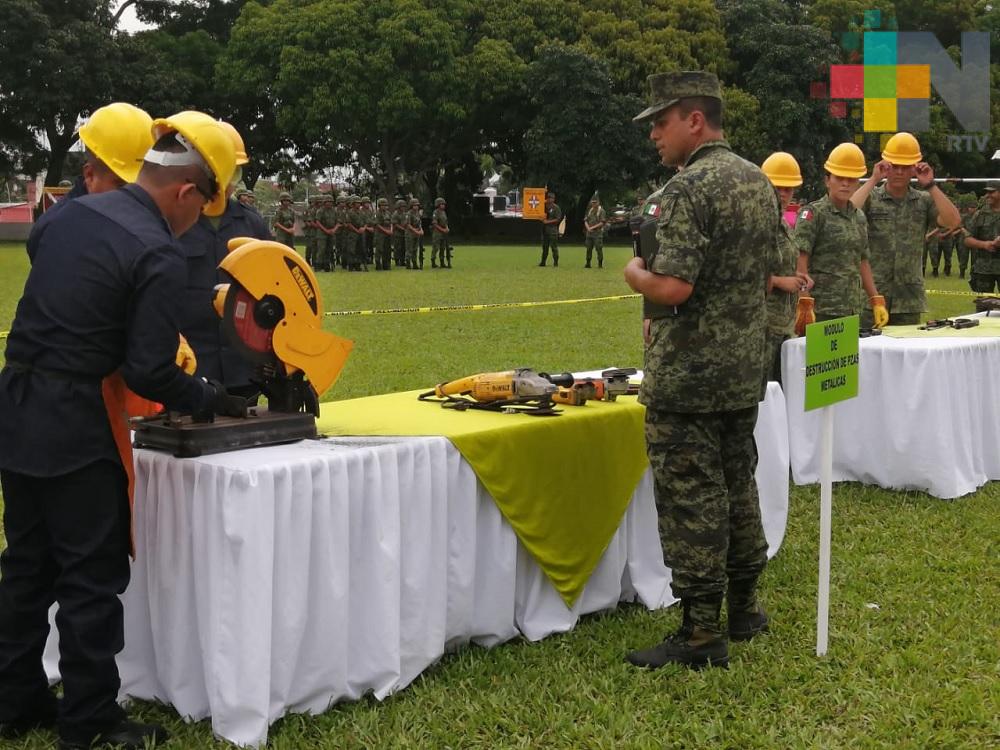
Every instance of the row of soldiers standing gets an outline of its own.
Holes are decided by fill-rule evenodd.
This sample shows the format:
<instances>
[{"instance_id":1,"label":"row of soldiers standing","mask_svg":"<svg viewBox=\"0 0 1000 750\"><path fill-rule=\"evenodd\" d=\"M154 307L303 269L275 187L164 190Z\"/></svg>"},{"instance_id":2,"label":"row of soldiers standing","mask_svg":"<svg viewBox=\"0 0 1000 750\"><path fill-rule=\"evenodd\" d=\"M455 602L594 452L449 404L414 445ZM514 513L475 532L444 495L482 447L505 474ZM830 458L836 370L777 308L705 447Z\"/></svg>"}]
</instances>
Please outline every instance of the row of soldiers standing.
<instances>
[{"instance_id":1,"label":"row of soldiers standing","mask_svg":"<svg viewBox=\"0 0 1000 750\"><path fill-rule=\"evenodd\" d=\"M306 247L306 260L316 271L334 271L337 265L346 270L367 271L369 264L374 264L375 270L390 270L392 264L419 271L424 266L423 229L419 199L413 198L408 202L398 198L394 210L390 210L388 198L379 198L374 209L370 197L342 194L336 198L331 194L318 194L309 197L305 210L300 215ZM450 232L444 198L437 198L431 221L433 244L431 260L432 268L451 268L452 249L448 241ZM282 192L274 220L275 236L284 244L294 247L294 226L296 218L290 194Z\"/></svg>"}]
</instances>

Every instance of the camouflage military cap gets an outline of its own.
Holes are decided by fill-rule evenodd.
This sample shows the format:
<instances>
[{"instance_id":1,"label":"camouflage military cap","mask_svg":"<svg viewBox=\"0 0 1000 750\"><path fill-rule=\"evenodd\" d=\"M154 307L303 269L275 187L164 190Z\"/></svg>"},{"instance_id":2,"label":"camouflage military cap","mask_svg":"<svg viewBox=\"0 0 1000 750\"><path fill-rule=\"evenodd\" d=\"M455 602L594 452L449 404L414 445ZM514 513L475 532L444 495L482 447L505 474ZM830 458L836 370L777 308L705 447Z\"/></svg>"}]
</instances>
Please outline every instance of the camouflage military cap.
<instances>
[{"instance_id":1,"label":"camouflage military cap","mask_svg":"<svg viewBox=\"0 0 1000 750\"><path fill-rule=\"evenodd\" d=\"M308 203L314 203L318 202L321 196L317 194L313 194L307 197L309 198L307 199Z\"/></svg>"},{"instance_id":2,"label":"camouflage military cap","mask_svg":"<svg viewBox=\"0 0 1000 750\"><path fill-rule=\"evenodd\" d=\"M647 78L650 88L650 106L633 118L633 122L643 122L653 119L656 115L685 98L698 97L711 97L721 100L721 89L718 79L714 74L704 71L680 71L654 74Z\"/></svg>"},{"instance_id":3,"label":"camouflage military cap","mask_svg":"<svg viewBox=\"0 0 1000 750\"><path fill-rule=\"evenodd\" d=\"M349 203L357 203L361 201L360 196L359 196L355 194L350 194L347 199Z\"/></svg>"},{"instance_id":4,"label":"camouflage military cap","mask_svg":"<svg viewBox=\"0 0 1000 750\"><path fill-rule=\"evenodd\" d=\"M384 198L379 198L377 201L377 205L381 207L390 205L388 199Z\"/></svg>"},{"instance_id":5,"label":"camouflage military cap","mask_svg":"<svg viewBox=\"0 0 1000 750\"><path fill-rule=\"evenodd\" d=\"M420 203L419 199L415 198L411 198L409 202L410 207L411 206L418 206L421 204Z\"/></svg>"},{"instance_id":6,"label":"camouflage military cap","mask_svg":"<svg viewBox=\"0 0 1000 750\"><path fill-rule=\"evenodd\" d=\"M434 203L435 207L436 207L440 205L447 205L445 200L443 197L439 197L435 199Z\"/></svg>"},{"instance_id":7,"label":"camouflage military cap","mask_svg":"<svg viewBox=\"0 0 1000 750\"><path fill-rule=\"evenodd\" d=\"M342 193L337 197L336 202L339 203L346 203L348 200L348 196L346 193Z\"/></svg>"},{"instance_id":8,"label":"camouflage military cap","mask_svg":"<svg viewBox=\"0 0 1000 750\"><path fill-rule=\"evenodd\" d=\"M365 203L371 203L371 198L368 196L363 196L360 198L360 202Z\"/></svg>"},{"instance_id":9,"label":"camouflage military cap","mask_svg":"<svg viewBox=\"0 0 1000 750\"><path fill-rule=\"evenodd\" d=\"M290 193L286 192L281 192L278 197L279 202L287 200L288 201L292 201L293 199Z\"/></svg>"},{"instance_id":10,"label":"camouflage military cap","mask_svg":"<svg viewBox=\"0 0 1000 750\"><path fill-rule=\"evenodd\" d=\"M992 192L1000 189L1000 180L991 180L986 184L985 189L986 192Z\"/></svg>"},{"instance_id":11,"label":"camouflage military cap","mask_svg":"<svg viewBox=\"0 0 1000 750\"><path fill-rule=\"evenodd\" d=\"M403 199L397 199L395 204L397 208L402 208L406 206L406 201Z\"/></svg>"},{"instance_id":12,"label":"camouflage military cap","mask_svg":"<svg viewBox=\"0 0 1000 750\"><path fill-rule=\"evenodd\" d=\"M330 194L325 194L322 199L323 203L329 202L333 203L335 199L333 193L328 193Z\"/></svg>"}]
</instances>

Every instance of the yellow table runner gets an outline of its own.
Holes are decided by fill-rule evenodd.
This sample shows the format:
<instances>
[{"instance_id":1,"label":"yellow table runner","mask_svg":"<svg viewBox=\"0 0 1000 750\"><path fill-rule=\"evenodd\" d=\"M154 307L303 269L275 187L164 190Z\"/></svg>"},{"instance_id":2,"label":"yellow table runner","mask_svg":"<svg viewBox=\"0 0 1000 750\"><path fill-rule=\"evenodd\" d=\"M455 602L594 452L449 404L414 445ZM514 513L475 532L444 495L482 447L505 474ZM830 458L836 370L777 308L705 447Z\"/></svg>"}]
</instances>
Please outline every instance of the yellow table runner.
<instances>
[{"instance_id":1,"label":"yellow table runner","mask_svg":"<svg viewBox=\"0 0 1000 750\"><path fill-rule=\"evenodd\" d=\"M581 407L562 406L560 416L534 416L476 411L459 412L417 400L418 390L322 404L317 427L321 434L347 436L415 436L440 435L449 438L472 467L519 538L569 607L575 602L615 532L637 484L647 466L643 429L644 409L632 396L608 403L592 401Z\"/></svg>"},{"instance_id":2,"label":"yellow table runner","mask_svg":"<svg viewBox=\"0 0 1000 750\"><path fill-rule=\"evenodd\" d=\"M1000 336L1000 316L980 317L978 326L957 330L951 327L945 327L929 331L925 330L918 330L918 326L888 326L883 329L883 334L895 338L938 338L961 337L991 337Z\"/></svg>"}]
</instances>

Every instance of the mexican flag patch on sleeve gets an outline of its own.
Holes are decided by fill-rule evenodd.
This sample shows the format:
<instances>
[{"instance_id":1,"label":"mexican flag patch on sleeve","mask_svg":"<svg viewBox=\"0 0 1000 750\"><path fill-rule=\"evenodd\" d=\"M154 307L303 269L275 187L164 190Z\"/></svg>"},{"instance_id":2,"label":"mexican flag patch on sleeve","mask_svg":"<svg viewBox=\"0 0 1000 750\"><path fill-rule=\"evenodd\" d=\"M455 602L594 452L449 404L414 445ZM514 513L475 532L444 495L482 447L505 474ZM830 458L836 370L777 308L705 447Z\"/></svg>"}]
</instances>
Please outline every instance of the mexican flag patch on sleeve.
<instances>
[{"instance_id":1,"label":"mexican flag patch on sleeve","mask_svg":"<svg viewBox=\"0 0 1000 750\"><path fill-rule=\"evenodd\" d=\"M813 219L814 215L813 211L807 207L802 209L799 213L798 218L799 220L810 221Z\"/></svg>"},{"instance_id":2,"label":"mexican flag patch on sleeve","mask_svg":"<svg viewBox=\"0 0 1000 750\"><path fill-rule=\"evenodd\" d=\"M644 216L655 218L659 216L660 212L660 206L658 202L649 200L643 208L642 212Z\"/></svg>"}]
</instances>

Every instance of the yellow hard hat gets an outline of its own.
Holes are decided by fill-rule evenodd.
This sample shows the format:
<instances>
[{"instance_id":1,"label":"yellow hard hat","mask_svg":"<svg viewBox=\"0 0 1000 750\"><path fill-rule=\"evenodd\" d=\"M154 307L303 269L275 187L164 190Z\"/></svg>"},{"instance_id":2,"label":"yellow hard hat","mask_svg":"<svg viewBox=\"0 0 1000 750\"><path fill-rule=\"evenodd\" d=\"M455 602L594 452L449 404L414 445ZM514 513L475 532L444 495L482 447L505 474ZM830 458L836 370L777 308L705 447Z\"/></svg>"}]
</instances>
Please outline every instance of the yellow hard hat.
<instances>
[{"instance_id":1,"label":"yellow hard hat","mask_svg":"<svg viewBox=\"0 0 1000 750\"><path fill-rule=\"evenodd\" d=\"M786 152L774 152L761 164L761 169L775 187L797 187L803 184L800 168L794 156Z\"/></svg>"},{"instance_id":2,"label":"yellow hard hat","mask_svg":"<svg viewBox=\"0 0 1000 750\"><path fill-rule=\"evenodd\" d=\"M831 151L824 165L825 171L837 176L859 178L864 176L867 172L864 154L856 144L850 142L846 142L838 145Z\"/></svg>"},{"instance_id":3,"label":"yellow hard hat","mask_svg":"<svg viewBox=\"0 0 1000 750\"><path fill-rule=\"evenodd\" d=\"M227 122L219 120L219 123L232 139L236 155L236 165L240 166L248 163L249 161L244 142L240 134L234 126Z\"/></svg>"},{"instance_id":4,"label":"yellow hard hat","mask_svg":"<svg viewBox=\"0 0 1000 750\"><path fill-rule=\"evenodd\" d=\"M153 121L153 137L157 139L172 131L178 134L178 141L188 149L187 154L170 154L163 152L148 152L145 160L167 165L200 164L214 180L213 196L203 208L203 213L209 216L219 216L224 212L228 199L226 191L232 180L236 167L236 155L233 141L220 122L206 114L195 111L184 111L166 118L159 118ZM192 149L201 159L191 159Z\"/></svg>"},{"instance_id":5,"label":"yellow hard hat","mask_svg":"<svg viewBox=\"0 0 1000 750\"><path fill-rule=\"evenodd\" d=\"M115 102L97 109L77 132L85 147L106 165L120 178L129 184L135 181L141 168L144 156L153 144L152 119L144 110L124 102Z\"/></svg>"},{"instance_id":6,"label":"yellow hard hat","mask_svg":"<svg viewBox=\"0 0 1000 750\"><path fill-rule=\"evenodd\" d=\"M911 134L907 132L899 132L888 139L882 152L882 158L896 165L915 165L923 159L917 139Z\"/></svg>"}]
</instances>

